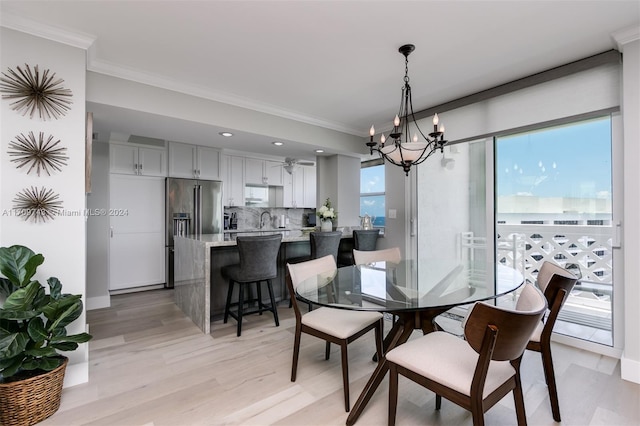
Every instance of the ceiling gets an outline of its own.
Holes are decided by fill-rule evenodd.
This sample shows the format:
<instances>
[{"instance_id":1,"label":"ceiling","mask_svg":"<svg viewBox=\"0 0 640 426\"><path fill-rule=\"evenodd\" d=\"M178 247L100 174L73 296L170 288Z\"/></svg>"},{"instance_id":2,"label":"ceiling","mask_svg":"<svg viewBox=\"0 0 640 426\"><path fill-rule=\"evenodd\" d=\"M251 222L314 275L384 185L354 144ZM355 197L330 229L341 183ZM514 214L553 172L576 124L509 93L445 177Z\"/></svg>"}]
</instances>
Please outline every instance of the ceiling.
<instances>
[{"instance_id":1,"label":"ceiling","mask_svg":"<svg viewBox=\"0 0 640 426\"><path fill-rule=\"evenodd\" d=\"M43 36L58 34L89 40L88 70L199 95L210 99L365 137L371 124L385 129L397 112L405 65L397 47L409 42L417 47L408 59L415 111L420 110L618 47L611 34L640 24L640 1L592 1L265 1L54 1L0 1L2 25ZM187 121L179 121L91 103L87 109L94 112L94 128L100 136L113 132L165 139L198 142L224 129ZM303 157L309 155L309 146L288 140L284 151L275 151L270 138L246 133L241 138L220 138L213 142L219 146L264 153Z\"/></svg>"}]
</instances>

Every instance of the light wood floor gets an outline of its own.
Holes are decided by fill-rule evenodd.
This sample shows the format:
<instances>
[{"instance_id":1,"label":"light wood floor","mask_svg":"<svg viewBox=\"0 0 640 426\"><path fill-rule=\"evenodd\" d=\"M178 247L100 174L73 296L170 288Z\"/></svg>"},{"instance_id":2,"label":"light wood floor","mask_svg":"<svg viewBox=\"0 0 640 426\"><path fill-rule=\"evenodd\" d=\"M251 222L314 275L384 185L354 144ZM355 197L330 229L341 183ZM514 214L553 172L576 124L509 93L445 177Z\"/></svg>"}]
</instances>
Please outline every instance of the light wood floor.
<instances>
[{"instance_id":1,"label":"light wood floor","mask_svg":"<svg viewBox=\"0 0 640 426\"><path fill-rule=\"evenodd\" d=\"M88 383L64 389L60 410L41 425L272 425L344 425L347 415L344 410L339 350L336 346L329 361L324 361L324 342L303 334L297 382L291 383L290 376L294 321L291 310L284 306L280 308L281 326L276 328L269 314L249 316L240 339L235 336L235 322L212 324L212 335L205 335L173 304L171 289L113 296L111 308L88 312L88 321L94 338L90 343L90 367ZM617 360L556 344L554 349L563 426L604 425L640 425L640 386L621 380ZM434 411L434 394L401 378L397 424L402 425L472 425L468 412L444 400L441 411ZM529 425L553 425L539 354L526 352L522 368L527 414ZM351 401L355 401L374 367L371 357L374 349L372 333L349 346ZM387 421L387 380L385 380L356 425L384 425ZM513 425L516 421L512 398L507 396L485 416L487 425Z\"/></svg>"}]
</instances>

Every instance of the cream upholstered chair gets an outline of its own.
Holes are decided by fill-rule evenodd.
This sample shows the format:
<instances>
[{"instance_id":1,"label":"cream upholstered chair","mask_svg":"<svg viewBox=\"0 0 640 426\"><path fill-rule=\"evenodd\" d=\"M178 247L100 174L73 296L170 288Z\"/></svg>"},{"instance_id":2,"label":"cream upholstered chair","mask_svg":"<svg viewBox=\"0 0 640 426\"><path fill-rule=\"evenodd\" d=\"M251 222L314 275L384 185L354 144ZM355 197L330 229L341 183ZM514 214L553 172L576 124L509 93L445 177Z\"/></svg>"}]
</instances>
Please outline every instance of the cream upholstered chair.
<instances>
[{"instance_id":1,"label":"cream upholstered chair","mask_svg":"<svg viewBox=\"0 0 640 426\"><path fill-rule=\"evenodd\" d=\"M357 265L372 263L380 261L388 261L394 263L400 263L401 259L401 253L399 247L392 247L394 248L382 249L378 250L368 251L353 250L354 262Z\"/></svg>"},{"instance_id":2,"label":"cream upholstered chair","mask_svg":"<svg viewBox=\"0 0 640 426\"><path fill-rule=\"evenodd\" d=\"M549 313L545 320L541 321L532 335L526 349L538 351L541 355L545 379L547 384L553 419L557 422L561 422L559 403L551 350L551 336L555 322L562 307L578 279L574 274L556 264L545 261L538 272L537 281L538 286L546 298L548 303Z\"/></svg>"},{"instance_id":3,"label":"cream upholstered chair","mask_svg":"<svg viewBox=\"0 0 640 426\"><path fill-rule=\"evenodd\" d=\"M350 411L347 345L371 330L375 330L376 351L378 359L382 359L382 335L383 315L377 312L361 311L324 307L313 310L303 315L298 306L298 302L295 296L295 288L302 282L324 273L331 277L335 275L337 269L335 259L331 254L323 257L295 264L287 264L289 275L287 279L287 284L295 314L296 322L292 366L291 381L295 383L301 338L302 332L326 340L325 353L325 359L329 359L331 342L339 345L341 350L345 411Z\"/></svg>"},{"instance_id":4,"label":"cream upholstered chair","mask_svg":"<svg viewBox=\"0 0 640 426\"><path fill-rule=\"evenodd\" d=\"M513 390L518 425L526 425L526 415L520 377L520 363L529 338L546 309L546 301L542 293L531 284L527 284L522 291L514 311L484 303L474 303L463 324L466 341L448 333L440 331L433 332L399 346L388 352L386 358L390 365L389 412L388 425L395 424L398 394L398 373L436 393L436 410L441 408L442 397L472 412L473 425L484 425L484 413Z\"/></svg>"}]
</instances>

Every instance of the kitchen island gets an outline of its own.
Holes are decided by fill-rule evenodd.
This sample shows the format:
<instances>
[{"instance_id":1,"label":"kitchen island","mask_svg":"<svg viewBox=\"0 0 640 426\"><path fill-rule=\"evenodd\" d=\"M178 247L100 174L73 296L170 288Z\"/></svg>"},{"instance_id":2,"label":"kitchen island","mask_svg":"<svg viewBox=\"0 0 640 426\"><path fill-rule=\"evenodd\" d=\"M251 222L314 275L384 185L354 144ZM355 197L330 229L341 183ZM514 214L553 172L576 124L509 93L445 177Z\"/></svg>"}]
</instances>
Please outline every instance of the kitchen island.
<instances>
[{"instance_id":1,"label":"kitchen island","mask_svg":"<svg viewBox=\"0 0 640 426\"><path fill-rule=\"evenodd\" d=\"M209 334L211 319L224 313L224 309L228 284L221 274L221 267L240 262L235 238L239 235L264 235L276 233L282 234L282 242L278 258L278 277L273 283L276 300L282 300L288 298L285 282L286 263L288 259L310 254L309 234L298 230L271 230L259 232L239 232L232 234L206 234L174 237L175 256L174 261L174 295L176 305L205 333ZM349 241L352 236L350 230L343 233L343 241Z\"/></svg>"}]
</instances>

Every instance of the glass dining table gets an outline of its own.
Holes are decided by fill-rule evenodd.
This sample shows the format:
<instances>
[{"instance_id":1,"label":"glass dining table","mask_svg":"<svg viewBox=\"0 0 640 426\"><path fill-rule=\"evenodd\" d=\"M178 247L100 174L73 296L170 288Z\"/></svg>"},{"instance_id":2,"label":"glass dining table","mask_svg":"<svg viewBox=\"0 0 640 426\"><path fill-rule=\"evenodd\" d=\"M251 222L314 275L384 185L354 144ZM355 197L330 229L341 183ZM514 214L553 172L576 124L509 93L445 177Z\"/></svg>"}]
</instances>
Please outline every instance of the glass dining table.
<instances>
[{"instance_id":1,"label":"glass dining table","mask_svg":"<svg viewBox=\"0 0 640 426\"><path fill-rule=\"evenodd\" d=\"M397 264L389 262L377 262L365 265L341 267L334 271L313 276L296 286L297 296L304 302L339 309L387 312L398 318L384 340L384 353L407 341L414 330L421 330L425 334L439 329L434 322L435 317L454 307L471 304L475 302L492 300L515 291L523 284L524 278L521 272L500 264L488 268L467 261L431 259L427 260L405 260ZM346 424L353 426L389 370L384 358L379 362L349 414Z\"/></svg>"}]
</instances>

